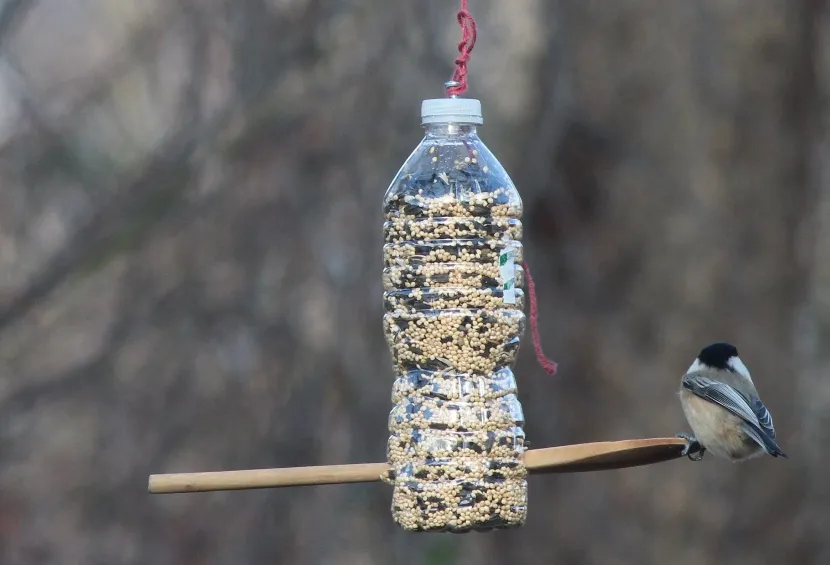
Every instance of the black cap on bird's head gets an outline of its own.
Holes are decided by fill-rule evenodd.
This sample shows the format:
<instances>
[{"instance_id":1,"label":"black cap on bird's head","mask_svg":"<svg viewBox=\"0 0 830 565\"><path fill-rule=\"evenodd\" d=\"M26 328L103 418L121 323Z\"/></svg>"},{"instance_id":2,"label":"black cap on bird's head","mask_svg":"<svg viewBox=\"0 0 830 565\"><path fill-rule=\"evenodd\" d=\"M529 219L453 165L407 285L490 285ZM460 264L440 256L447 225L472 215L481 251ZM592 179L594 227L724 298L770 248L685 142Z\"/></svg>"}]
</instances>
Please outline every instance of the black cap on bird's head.
<instances>
[{"instance_id":1,"label":"black cap on bird's head","mask_svg":"<svg viewBox=\"0 0 830 565\"><path fill-rule=\"evenodd\" d=\"M737 348L731 344L723 342L714 343L702 349L693 363L688 370L687 374L696 372L707 367L712 369L731 372L743 376L751 381L751 377L748 370L739 357Z\"/></svg>"},{"instance_id":2,"label":"black cap on bird's head","mask_svg":"<svg viewBox=\"0 0 830 565\"><path fill-rule=\"evenodd\" d=\"M723 342L712 344L702 349L698 356L699 363L718 369L730 369L729 362L730 359L738 357L738 349L733 345L728 343Z\"/></svg>"}]
</instances>

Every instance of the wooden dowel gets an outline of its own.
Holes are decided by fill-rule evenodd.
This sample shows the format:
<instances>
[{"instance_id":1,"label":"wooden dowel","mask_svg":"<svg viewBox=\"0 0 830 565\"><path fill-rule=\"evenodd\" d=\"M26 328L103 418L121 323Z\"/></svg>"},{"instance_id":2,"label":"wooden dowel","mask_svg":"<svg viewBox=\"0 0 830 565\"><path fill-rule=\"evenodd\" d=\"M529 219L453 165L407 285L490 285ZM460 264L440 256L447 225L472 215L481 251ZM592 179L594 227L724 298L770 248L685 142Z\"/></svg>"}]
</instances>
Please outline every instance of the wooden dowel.
<instances>
[{"instance_id":1,"label":"wooden dowel","mask_svg":"<svg viewBox=\"0 0 830 565\"><path fill-rule=\"evenodd\" d=\"M148 492L156 494L270 488L379 481L388 468L387 463L365 463L363 464L302 467L267 469L150 475ZM621 468L650 464L677 458L681 456L686 441L679 438L654 438L646 439L590 443L529 450L524 455L524 463L531 474L580 472Z\"/></svg>"},{"instance_id":2,"label":"wooden dowel","mask_svg":"<svg viewBox=\"0 0 830 565\"><path fill-rule=\"evenodd\" d=\"M528 450L524 455L524 463L530 474L563 473L618 469L653 464L681 457L686 444L685 440L678 438L651 438L643 439L589 443Z\"/></svg>"},{"instance_id":3,"label":"wooden dowel","mask_svg":"<svg viewBox=\"0 0 830 565\"><path fill-rule=\"evenodd\" d=\"M387 463L365 463L361 464L299 467L266 469L150 475L149 492L154 494L271 488L349 483L371 482L380 480L380 476L389 469Z\"/></svg>"}]
</instances>

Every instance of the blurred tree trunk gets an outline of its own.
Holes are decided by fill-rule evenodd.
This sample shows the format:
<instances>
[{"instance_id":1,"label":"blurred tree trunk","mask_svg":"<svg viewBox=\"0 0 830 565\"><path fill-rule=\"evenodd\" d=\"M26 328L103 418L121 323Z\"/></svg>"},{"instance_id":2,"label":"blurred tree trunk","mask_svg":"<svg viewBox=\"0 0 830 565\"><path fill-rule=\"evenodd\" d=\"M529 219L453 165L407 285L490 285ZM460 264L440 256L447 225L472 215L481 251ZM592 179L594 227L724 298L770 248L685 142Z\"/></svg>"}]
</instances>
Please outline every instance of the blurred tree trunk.
<instances>
[{"instance_id":1,"label":"blurred tree trunk","mask_svg":"<svg viewBox=\"0 0 830 565\"><path fill-rule=\"evenodd\" d=\"M800 324L796 334L796 349L801 356L798 386L801 426L797 463L804 469L805 491L803 510L797 524L803 535L802 542L809 552L810 563L830 563L830 544L827 540L827 534L830 529L830 482L827 478L830 471L830 402L830 345L830 107L830 16L825 2L816 2L814 15L815 65L817 93L817 102L813 116L813 141L809 186L814 195L815 205L804 222L803 243L800 256L803 261L807 293L801 312Z\"/></svg>"}]
</instances>

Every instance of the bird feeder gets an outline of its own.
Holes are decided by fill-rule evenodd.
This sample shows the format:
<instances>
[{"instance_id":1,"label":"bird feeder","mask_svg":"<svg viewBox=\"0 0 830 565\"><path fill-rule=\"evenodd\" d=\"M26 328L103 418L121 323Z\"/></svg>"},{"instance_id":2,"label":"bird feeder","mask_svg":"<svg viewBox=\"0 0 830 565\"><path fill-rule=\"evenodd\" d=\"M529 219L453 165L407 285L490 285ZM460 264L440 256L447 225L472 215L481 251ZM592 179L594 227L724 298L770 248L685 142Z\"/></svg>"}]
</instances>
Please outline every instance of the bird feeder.
<instances>
[{"instance_id":1,"label":"bird feeder","mask_svg":"<svg viewBox=\"0 0 830 565\"><path fill-rule=\"evenodd\" d=\"M527 515L527 471L521 457L524 451L524 418L513 370L525 324L522 269L515 264L522 260L522 199L505 170L478 135L476 127L483 123L480 101L453 97L423 101L421 118L426 134L392 182L384 197L384 329L397 376L393 387L387 455L393 489L392 513L395 521L405 529L459 531L521 526Z\"/></svg>"},{"instance_id":2,"label":"bird feeder","mask_svg":"<svg viewBox=\"0 0 830 565\"><path fill-rule=\"evenodd\" d=\"M528 474L582 472L644 465L682 457L688 452L687 440L677 437L601 442L526 450L523 412L513 371L525 325L525 282L529 290L532 322L534 301L531 274L522 268L522 200L506 171L478 136L477 127L484 123L480 101L457 97L466 90L467 63L476 38L476 25L463 0L457 17L463 33L452 81L446 84L449 98L423 100L420 119L426 135L402 166L384 195L383 300L385 310L383 325L394 368L386 463L154 475L149 480L150 493L197 492L380 481L393 485L391 511L394 521L406 530L463 532L522 526L528 516ZM542 359L550 373L556 365ZM542 355L534 332L537 355Z\"/></svg>"},{"instance_id":3,"label":"bird feeder","mask_svg":"<svg viewBox=\"0 0 830 565\"><path fill-rule=\"evenodd\" d=\"M455 97L425 100L420 111L425 136L400 169L384 195L383 298L383 325L395 372L388 425L387 462L367 464L154 475L149 480L150 493L196 492L379 481L392 485L391 517L405 530L462 532L522 526L528 514L528 474L582 472L644 465L683 457L688 441L675 437L592 443L525 450L524 416L513 371L525 325L525 272L522 268L522 198L505 170L476 132L483 121L480 101Z\"/></svg>"}]
</instances>

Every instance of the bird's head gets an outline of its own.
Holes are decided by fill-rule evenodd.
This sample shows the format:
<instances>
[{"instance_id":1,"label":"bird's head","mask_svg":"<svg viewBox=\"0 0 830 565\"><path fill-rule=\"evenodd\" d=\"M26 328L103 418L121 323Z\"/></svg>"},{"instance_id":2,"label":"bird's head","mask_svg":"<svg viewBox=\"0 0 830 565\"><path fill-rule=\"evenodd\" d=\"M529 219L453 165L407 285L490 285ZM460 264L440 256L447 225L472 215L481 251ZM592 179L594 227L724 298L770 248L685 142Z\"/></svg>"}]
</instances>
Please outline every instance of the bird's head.
<instances>
[{"instance_id":1,"label":"bird's head","mask_svg":"<svg viewBox=\"0 0 830 565\"><path fill-rule=\"evenodd\" d=\"M751 380L750 374L747 368L739 357L737 348L733 344L722 342L714 343L703 348L687 372L689 373L708 368L730 371Z\"/></svg>"}]
</instances>

